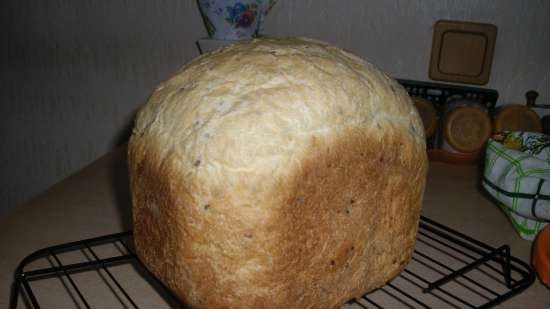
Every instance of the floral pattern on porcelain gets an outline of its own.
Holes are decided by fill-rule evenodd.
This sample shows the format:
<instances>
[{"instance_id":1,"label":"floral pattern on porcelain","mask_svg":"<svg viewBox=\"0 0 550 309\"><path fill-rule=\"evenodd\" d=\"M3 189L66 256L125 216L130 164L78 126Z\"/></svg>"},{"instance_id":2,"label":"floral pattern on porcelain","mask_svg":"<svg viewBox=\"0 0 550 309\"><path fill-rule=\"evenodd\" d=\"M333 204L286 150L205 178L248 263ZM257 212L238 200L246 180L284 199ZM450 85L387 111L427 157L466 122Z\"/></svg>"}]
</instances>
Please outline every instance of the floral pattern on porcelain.
<instances>
[{"instance_id":1,"label":"floral pattern on porcelain","mask_svg":"<svg viewBox=\"0 0 550 309\"><path fill-rule=\"evenodd\" d=\"M222 40L239 40L251 38L257 36L262 28L262 24L265 17L276 2L275 0L198 0L206 28L210 37Z\"/></svg>"},{"instance_id":2,"label":"floral pattern on porcelain","mask_svg":"<svg viewBox=\"0 0 550 309\"><path fill-rule=\"evenodd\" d=\"M245 28L250 27L256 18L258 7L256 3L248 4L246 5L238 1L233 7L227 6L226 9L228 16L226 20L236 28L240 27Z\"/></svg>"}]
</instances>

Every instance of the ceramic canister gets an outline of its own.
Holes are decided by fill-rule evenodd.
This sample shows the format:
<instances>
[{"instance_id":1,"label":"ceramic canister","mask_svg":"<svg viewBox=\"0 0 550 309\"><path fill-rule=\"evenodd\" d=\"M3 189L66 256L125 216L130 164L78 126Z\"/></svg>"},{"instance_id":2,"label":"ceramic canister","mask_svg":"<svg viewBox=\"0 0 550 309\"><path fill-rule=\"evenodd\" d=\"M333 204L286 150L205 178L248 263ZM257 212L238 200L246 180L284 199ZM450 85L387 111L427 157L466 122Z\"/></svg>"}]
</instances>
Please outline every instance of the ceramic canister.
<instances>
[{"instance_id":1,"label":"ceramic canister","mask_svg":"<svg viewBox=\"0 0 550 309\"><path fill-rule=\"evenodd\" d=\"M275 4L275 0L199 0L198 2L204 22L210 37L219 40L242 40L249 39L258 35L261 29L263 21L271 8Z\"/></svg>"}]
</instances>

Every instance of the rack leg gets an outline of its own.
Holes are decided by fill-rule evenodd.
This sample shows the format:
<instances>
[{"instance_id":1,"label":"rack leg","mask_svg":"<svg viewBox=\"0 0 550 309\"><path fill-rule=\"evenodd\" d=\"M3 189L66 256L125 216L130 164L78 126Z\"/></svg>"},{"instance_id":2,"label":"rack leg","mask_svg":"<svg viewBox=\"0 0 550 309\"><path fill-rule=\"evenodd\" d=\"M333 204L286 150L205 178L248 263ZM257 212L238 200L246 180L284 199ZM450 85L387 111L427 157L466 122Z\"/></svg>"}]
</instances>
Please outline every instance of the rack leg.
<instances>
[{"instance_id":1,"label":"rack leg","mask_svg":"<svg viewBox=\"0 0 550 309\"><path fill-rule=\"evenodd\" d=\"M12 282L10 297L9 305L9 309L16 309L18 304L18 300L20 291L20 283L17 277L16 277L13 283Z\"/></svg>"},{"instance_id":2,"label":"rack leg","mask_svg":"<svg viewBox=\"0 0 550 309\"><path fill-rule=\"evenodd\" d=\"M429 292L438 287L462 275L484 263L490 260L495 258L497 256L504 257L505 261L501 265L505 268L504 272L506 284L508 285L510 281L510 249L508 245L504 245L488 253L472 263L451 273L444 277L436 281L429 284L423 291L425 293Z\"/></svg>"}]
</instances>

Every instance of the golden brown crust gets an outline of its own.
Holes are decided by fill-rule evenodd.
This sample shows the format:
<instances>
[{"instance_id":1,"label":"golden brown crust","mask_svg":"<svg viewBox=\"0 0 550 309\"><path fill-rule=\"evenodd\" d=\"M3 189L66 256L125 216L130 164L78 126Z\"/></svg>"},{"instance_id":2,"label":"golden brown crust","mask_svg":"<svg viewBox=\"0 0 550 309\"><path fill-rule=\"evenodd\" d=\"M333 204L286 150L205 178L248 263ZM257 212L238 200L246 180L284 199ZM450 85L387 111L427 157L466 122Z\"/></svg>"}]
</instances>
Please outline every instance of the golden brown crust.
<instances>
[{"instance_id":1,"label":"golden brown crust","mask_svg":"<svg viewBox=\"0 0 550 309\"><path fill-rule=\"evenodd\" d=\"M309 41L270 40L264 43L258 41L215 54L219 59L203 58L190 65L157 90L140 114L136 128L129 144L129 165L134 221L134 236L137 254L148 268L193 309L330 309L380 286L400 272L410 258L416 233L427 166L424 139L420 120L404 90L384 75L361 61L332 47ZM318 72L313 75L289 71L285 91L267 87L254 104L241 104L248 96L228 88L219 96L195 73L211 61L223 60L219 68L212 65L210 75L251 57L259 61L258 75L260 79L277 70L278 62L267 61L264 54L274 51L283 55L283 62L300 64L311 48L316 55L324 56L325 67L307 68ZM330 81L330 72L342 80L355 80L343 93L337 81ZM181 91L178 85L192 78L195 84ZM221 98L231 106L231 112L217 104ZM200 106L194 103L198 92L203 99ZM202 121L199 126L193 126L193 116ZM325 96L317 96L316 90L323 91ZM317 101L309 101L309 91ZM212 113L209 106L218 106ZM300 85L309 83L308 90Z\"/></svg>"},{"instance_id":2,"label":"golden brown crust","mask_svg":"<svg viewBox=\"0 0 550 309\"><path fill-rule=\"evenodd\" d=\"M347 130L337 135L336 140L327 142L312 137L310 157L304 160L301 166L290 179L285 179L274 193L279 198L282 208L275 216L275 221L280 223L282 239L277 240L282 245L277 251L274 272L281 275L278 281L288 284L287 304L278 308L335 308L352 298L356 298L384 284L402 270L408 262L413 248L420 213L424 182L427 170L424 151L399 134L385 136L381 139L374 139L362 130Z\"/></svg>"},{"instance_id":3,"label":"golden brown crust","mask_svg":"<svg viewBox=\"0 0 550 309\"><path fill-rule=\"evenodd\" d=\"M297 308L335 308L350 299L361 295L384 284L402 270L410 258L415 239L427 167L424 150L400 135L389 135L380 140L370 138L367 132L351 130L341 133L332 143L313 136L308 151L309 155L290 177L278 180L272 191L262 197L274 213L258 227L244 227L240 220L216 213L220 207L233 207L238 211L238 205L222 205L214 201L195 210L185 206L196 203L186 192L193 187L186 183L180 175L171 175L169 166L159 168L154 156L131 153L132 192L136 192L134 198L135 237L138 254L145 264L182 299L193 308ZM242 268L257 263L257 272L232 277ZM194 251L193 247L198 243L202 245L217 243L218 250ZM147 205L155 205L160 214L155 214ZM132 151L143 148L133 143ZM142 146L152 149L150 144Z\"/></svg>"}]
</instances>

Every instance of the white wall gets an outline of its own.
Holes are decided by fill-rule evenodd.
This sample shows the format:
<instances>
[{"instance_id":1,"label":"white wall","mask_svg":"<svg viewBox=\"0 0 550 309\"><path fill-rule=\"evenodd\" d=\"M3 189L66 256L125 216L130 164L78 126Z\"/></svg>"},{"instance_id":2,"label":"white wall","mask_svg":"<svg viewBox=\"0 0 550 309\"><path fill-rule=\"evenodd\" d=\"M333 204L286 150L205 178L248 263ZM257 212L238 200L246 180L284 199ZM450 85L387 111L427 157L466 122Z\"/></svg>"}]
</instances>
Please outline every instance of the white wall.
<instances>
[{"instance_id":1,"label":"white wall","mask_svg":"<svg viewBox=\"0 0 550 309\"><path fill-rule=\"evenodd\" d=\"M472 0L368 1L346 1L322 0L288 1L283 0L276 8L276 12L268 19L267 28L270 33L281 35L298 35L319 38L349 49L371 61L396 77L423 80L429 80L428 73L434 22L440 19L450 19L494 23L498 28L497 39L491 77L487 86L498 90L502 99L499 103L525 102L524 93L530 89L536 89L541 93L540 100L550 104L550 1L538 0L498 0L484 1Z\"/></svg>"},{"instance_id":2,"label":"white wall","mask_svg":"<svg viewBox=\"0 0 550 309\"><path fill-rule=\"evenodd\" d=\"M153 87L181 65L198 54L193 41L206 35L194 0L114 0L108 1L86 0L5 0L0 2L0 115L4 116L0 124L0 213L44 190L124 141L128 127L137 108L145 102ZM270 35L307 36L322 39L344 47L370 60L396 77L426 80L433 24L437 19L454 19L495 23L499 27L491 80L488 85L501 93L502 102L522 102L524 91L535 88L541 93L540 102L550 103L550 1L495 0L489 1L467 0L370 1L356 0L279 0L267 22L266 31Z\"/></svg>"}]
</instances>

